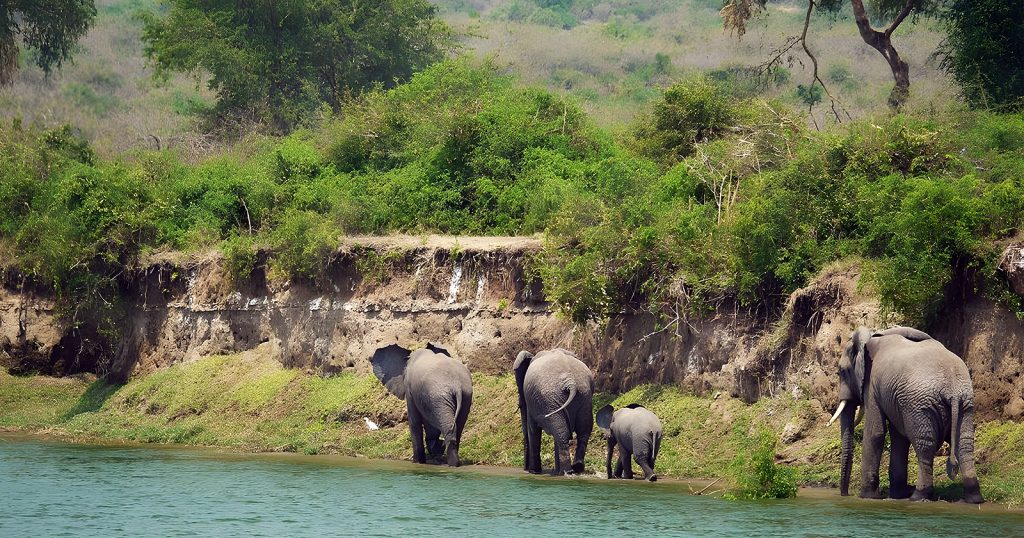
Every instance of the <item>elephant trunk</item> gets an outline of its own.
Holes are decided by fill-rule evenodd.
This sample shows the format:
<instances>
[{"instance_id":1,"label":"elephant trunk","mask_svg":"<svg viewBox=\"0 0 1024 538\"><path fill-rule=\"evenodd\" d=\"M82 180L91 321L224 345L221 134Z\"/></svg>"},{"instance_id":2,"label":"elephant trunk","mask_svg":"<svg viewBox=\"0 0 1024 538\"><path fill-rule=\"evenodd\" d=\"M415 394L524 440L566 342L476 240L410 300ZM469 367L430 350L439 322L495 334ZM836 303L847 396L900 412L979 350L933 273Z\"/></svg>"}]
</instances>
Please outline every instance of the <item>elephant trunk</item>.
<instances>
[{"instance_id":1,"label":"elephant trunk","mask_svg":"<svg viewBox=\"0 0 1024 538\"><path fill-rule=\"evenodd\" d=\"M841 450L841 466L840 491L842 496L848 496L853 459L853 450L855 417L854 413L857 406L851 404L846 406L840 415L840 423L842 439Z\"/></svg>"}]
</instances>

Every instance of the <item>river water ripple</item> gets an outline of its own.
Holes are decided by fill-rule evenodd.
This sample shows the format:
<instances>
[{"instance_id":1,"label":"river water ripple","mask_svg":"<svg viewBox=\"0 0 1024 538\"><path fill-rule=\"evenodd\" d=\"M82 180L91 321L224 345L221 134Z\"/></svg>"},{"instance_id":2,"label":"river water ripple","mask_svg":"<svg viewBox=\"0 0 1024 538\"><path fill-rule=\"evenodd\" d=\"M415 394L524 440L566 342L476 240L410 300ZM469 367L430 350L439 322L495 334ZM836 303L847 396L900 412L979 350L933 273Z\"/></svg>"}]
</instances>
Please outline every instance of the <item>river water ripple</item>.
<instances>
[{"instance_id":1,"label":"river water ripple","mask_svg":"<svg viewBox=\"0 0 1024 538\"><path fill-rule=\"evenodd\" d=\"M431 534L459 536L634 536L962 536L1024 536L1024 513L1006 511L990 505L979 508L953 504L845 499L833 491L801 492L801 498L784 501L744 502L689 495L686 485L678 482L650 483L526 476L512 470L424 467L402 462L384 462L325 456L268 456L183 448L83 445L0 437L0 537L80 536L401 536Z\"/></svg>"}]
</instances>

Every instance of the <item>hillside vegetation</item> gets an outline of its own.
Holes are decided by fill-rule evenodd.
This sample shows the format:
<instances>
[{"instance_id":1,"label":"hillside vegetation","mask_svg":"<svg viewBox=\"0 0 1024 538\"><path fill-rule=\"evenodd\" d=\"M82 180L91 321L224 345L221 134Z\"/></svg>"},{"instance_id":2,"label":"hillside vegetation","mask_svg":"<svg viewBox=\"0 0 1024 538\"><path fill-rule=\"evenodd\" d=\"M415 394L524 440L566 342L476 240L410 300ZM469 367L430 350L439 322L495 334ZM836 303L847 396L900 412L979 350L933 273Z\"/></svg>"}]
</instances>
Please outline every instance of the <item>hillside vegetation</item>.
<instances>
[{"instance_id":1,"label":"hillside vegetation","mask_svg":"<svg viewBox=\"0 0 1024 538\"><path fill-rule=\"evenodd\" d=\"M548 296L573 320L600 319L621 308L644 308L666 313L681 306L699 311L724 296L738 297L748 307L769 311L828 262L853 255L865 258L884 305L892 314L920 324L939 309L945 286L961 275L1014 305L994 270L996 243L1017 233L1024 215L1024 120L1020 115L961 112L925 119L910 115L855 122L823 133L807 129L777 102L737 97L725 86L700 76L671 87L627 136L615 137L595 126L573 101L539 89L521 88L489 66L462 59L436 64L395 89L371 91L321 127L279 139L252 136L222 153L192 165L172 151L137 151L113 160L101 157L67 129L43 130L8 124L0 128L0 248L8 274L54 289L69 314L110 310L124 271L155 250L223 249L237 278L248 276L261 248L269 250L273 276L318 279L342 233L439 232L454 234L528 234L543 230L548 240L536 267Z\"/></svg>"}]
</instances>

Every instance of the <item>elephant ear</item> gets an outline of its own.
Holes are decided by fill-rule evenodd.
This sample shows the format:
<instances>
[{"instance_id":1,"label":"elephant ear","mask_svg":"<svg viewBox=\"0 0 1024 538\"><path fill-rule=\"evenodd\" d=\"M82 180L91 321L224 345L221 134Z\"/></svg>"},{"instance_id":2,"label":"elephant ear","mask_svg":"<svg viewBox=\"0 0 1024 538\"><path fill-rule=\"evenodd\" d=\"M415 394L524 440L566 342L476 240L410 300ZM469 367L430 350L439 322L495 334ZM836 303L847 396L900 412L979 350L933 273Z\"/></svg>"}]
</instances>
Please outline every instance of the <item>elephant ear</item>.
<instances>
[{"instance_id":1,"label":"elephant ear","mask_svg":"<svg viewBox=\"0 0 1024 538\"><path fill-rule=\"evenodd\" d=\"M899 335L911 341L918 342L932 339L932 337L922 331L910 327L896 326L885 330L876 332L871 336L876 336Z\"/></svg>"},{"instance_id":2,"label":"elephant ear","mask_svg":"<svg viewBox=\"0 0 1024 538\"><path fill-rule=\"evenodd\" d=\"M866 346L871 336L871 332L867 328L862 326L857 329L853 335L853 345L851 350L854 354L853 360L855 385L860 389L860 394L861 402L865 402L866 381L870 364L870 359L867 353Z\"/></svg>"},{"instance_id":3,"label":"elephant ear","mask_svg":"<svg viewBox=\"0 0 1024 538\"><path fill-rule=\"evenodd\" d=\"M371 364L375 375L392 395L405 400L405 392L404 374L411 351L396 344L392 344L378 349L371 358Z\"/></svg>"},{"instance_id":4,"label":"elephant ear","mask_svg":"<svg viewBox=\"0 0 1024 538\"><path fill-rule=\"evenodd\" d=\"M534 356L533 354L527 351L523 350L517 356L513 364L512 368L515 374L519 396L519 403L521 408L525 407L524 392L524 381L527 370Z\"/></svg>"},{"instance_id":5,"label":"elephant ear","mask_svg":"<svg viewBox=\"0 0 1024 538\"><path fill-rule=\"evenodd\" d=\"M610 427L614 412L614 407L608 403L597 412L595 422L606 438L611 438L611 433Z\"/></svg>"},{"instance_id":6,"label":"elephant ear","mask_svg":"<svg viewBox=\"0 0 1024 538\"><path fill-rule=\"evenodd\" d=\"M432 342L428 342L425 348L437 354L442 354L447 356L452 357L451 353L445 348L439 345Z\"/></svg>"}]
</instances>

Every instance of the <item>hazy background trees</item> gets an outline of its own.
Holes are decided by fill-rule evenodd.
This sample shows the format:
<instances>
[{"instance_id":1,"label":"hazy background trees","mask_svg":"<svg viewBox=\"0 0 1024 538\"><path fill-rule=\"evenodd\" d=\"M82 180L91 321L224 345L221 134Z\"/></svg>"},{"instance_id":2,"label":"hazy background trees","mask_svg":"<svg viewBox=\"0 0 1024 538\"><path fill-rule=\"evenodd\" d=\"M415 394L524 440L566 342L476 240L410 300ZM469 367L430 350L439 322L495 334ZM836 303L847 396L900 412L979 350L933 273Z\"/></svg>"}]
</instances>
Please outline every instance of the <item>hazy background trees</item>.
<instances>
[{"instance_id":1,"label":"hazy background trees","mask_svg":"<svg viewBox=\"0 0 1024 538\"><path fill-rule=\"evenodd\" d=\"M21 48L20 43L29 48L32 60L47 73L70 57L75 44L88 30L96 14L93 0L6 0L0 4L0 85L10 84L19 66Z\"/></svg>"},{"instance_id":2,"label":"hazy background trees","mask_svg":"<svg viewBox=\"0 0 1024 538\"><path fill-rule=\"evenodd\" d=\"M371 2L348 0L168 0L160 13L145 12L142 36L146 55L160 73L179 71L209 77L208 86L218 94L213 113L217 123L268 122L277 132L285 132L307 119L323 104L337 109L344 97L379 83L388 87L443 57L452 44L447 26L436 17L436 9L426 0L382 0Z\"/></svg>"}]
</instances>

